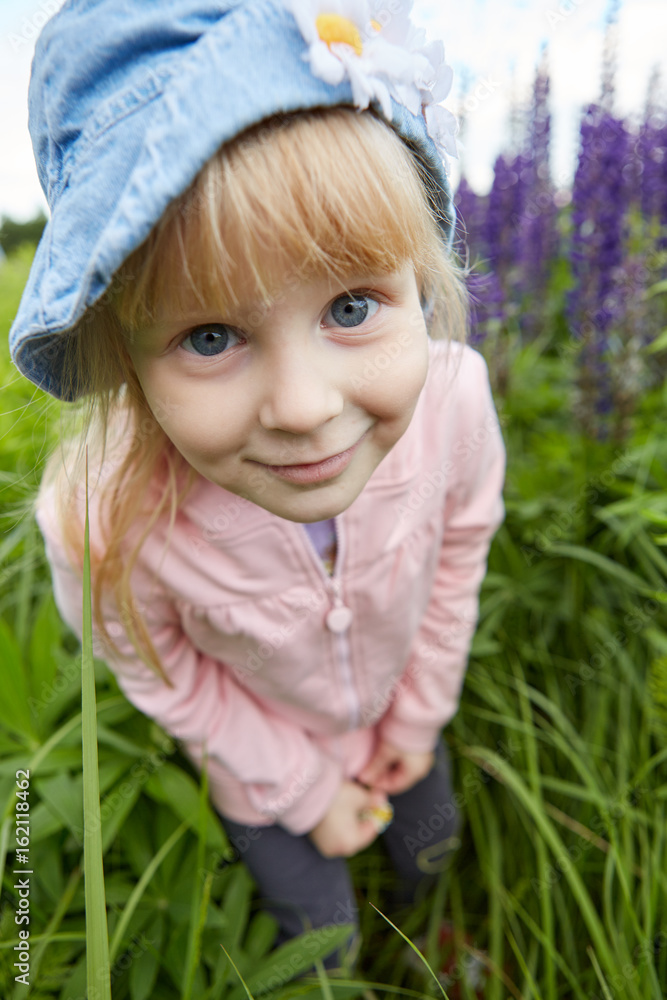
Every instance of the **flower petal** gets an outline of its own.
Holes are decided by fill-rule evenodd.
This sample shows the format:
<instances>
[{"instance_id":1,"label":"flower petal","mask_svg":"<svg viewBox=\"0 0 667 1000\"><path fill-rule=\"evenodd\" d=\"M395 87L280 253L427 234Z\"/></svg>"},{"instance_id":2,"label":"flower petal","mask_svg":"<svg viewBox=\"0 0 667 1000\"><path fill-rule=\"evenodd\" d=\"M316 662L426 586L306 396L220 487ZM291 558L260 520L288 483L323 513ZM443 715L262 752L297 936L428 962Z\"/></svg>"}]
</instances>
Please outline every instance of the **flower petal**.
<instances>
[{"instance_id":1,"label":"flower petal","mask_svg":"<svg viewBox=\"0 0 667 1000\"><path fill-rule=\"evenodd\" d=\"M348 49L348 46L332 46L331 51L325 43L319 41L309 49L309 61L313 75L334 86L340 84L344 78L346 68L341 59L336 56L335 49L342 48Z\"/></svg>"},{"instance_id":2,"label":"flower petal","mask_svg":"<svg viewBox=\"0 0 667 1000\"><path fill-rule=\"evenodd\" d=\"M285 6L292 14L305 40L309 45L318 42L318 37L315 25L316 12L315 14L313 0L285 0Z\"/></svg>"},{"instance_id":3,"label":"flower petal","mask_svg":"<svg viewBox=\"0 0 667 1000\"><path fill-rule=\"evenodd\" d=\"M430 105L425 110L425 117L428 132L440 151L454 158L458 158L457 146L455 137L458 129L457 120L451 112L439 105Z\"/></svg>"}]
</instances>

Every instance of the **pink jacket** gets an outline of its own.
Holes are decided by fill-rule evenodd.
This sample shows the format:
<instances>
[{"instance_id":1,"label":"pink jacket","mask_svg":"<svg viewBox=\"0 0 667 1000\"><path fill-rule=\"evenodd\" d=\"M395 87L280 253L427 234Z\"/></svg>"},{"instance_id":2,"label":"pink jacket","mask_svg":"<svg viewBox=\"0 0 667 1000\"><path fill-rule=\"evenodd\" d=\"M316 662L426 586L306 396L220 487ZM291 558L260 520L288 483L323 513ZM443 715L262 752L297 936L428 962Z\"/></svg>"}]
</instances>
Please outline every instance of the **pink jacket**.
<instances>
[{"instance_id":1,"label":"pink jacket","mask_svg":"<svg viewBox=\"0 0 667 1000\"><path fill-rule=\"evenodd\" d=\"M282 519L201 478L178 513L168 546L168 524L159 522L144 545L133 581L137 602L173 687L169 687L137 657L123 630L122 616L110 617L110 632L128 659L103 654L129 700L181 741L194 762L200 762L206 745L212 802L223 814L239 822L258 826L278 821L294 834L311 830L324 815L342 778L353 778L368 761L380 736L405 751L429 752L457 709L490 541L503 516L504 448L482 357L469 348L430 341L430 364L427 380L408 430L378 467L357 499L336 520L338 551L334 575L328 576L302 524ZM65 556L48 488L41 490L37 514L52 569L56 602L65 621L80 636L82 584ZM349 609L352 621L344 631L332 631L325 622L329 612L340 605ZM96 542L95 493L91 499L91 546Z\"/></svg>"}]
</instances>

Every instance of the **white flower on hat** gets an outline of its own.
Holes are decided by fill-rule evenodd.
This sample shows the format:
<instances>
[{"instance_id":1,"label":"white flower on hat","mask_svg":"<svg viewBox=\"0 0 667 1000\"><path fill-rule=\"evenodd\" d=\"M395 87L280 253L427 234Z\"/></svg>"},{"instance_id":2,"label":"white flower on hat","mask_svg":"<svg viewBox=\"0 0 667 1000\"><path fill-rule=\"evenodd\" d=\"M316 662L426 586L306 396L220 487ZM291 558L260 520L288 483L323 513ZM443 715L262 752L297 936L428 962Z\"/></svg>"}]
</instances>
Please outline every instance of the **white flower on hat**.
<instances>
[{"instance_id":1,"label":"white flower on hat","mask_svg":"<svg viewBox=\"0 0 667 1000\"><path fill-rule=\"evenodd\" d=\"M442 157L457 155L455 138L457 127L456 118L438 103L449 94L454 73L446 63L442 41L426 44L425 31L415 28L410 19L412 0L392 0L390 10L386 0L284 0L286 7L291 11L308 46L306 57L314 75L332 85L340 84L346 77L351 82L354 105L365 110L373 100L378 101L385 117L392 120L391 96L414 114L424 114L428 132Z\"/></svg>"}]
</instances>

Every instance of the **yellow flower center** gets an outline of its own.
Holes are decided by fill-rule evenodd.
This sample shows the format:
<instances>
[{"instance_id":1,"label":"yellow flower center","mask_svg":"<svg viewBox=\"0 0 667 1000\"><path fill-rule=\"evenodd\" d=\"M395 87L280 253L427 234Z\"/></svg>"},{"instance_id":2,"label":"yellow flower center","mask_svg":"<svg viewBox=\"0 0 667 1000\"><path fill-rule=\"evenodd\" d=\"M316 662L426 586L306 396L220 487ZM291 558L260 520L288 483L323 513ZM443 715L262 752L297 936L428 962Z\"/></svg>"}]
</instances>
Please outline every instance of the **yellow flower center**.
<instances>
[{"instance_id":1,"label":"yellow flower center","mask_svg":"<svg viewBox=\"0 0 667 1000\"><path fill-rule=\"evenodd\" d=\"M316 19L316 26L319 38L329 46L334 43L343 43L352 47L358 57L362 55L363 47L360 33L356 25L348 19L340 15L332 13L319 15Z\"/></svg>"}]
</instances>

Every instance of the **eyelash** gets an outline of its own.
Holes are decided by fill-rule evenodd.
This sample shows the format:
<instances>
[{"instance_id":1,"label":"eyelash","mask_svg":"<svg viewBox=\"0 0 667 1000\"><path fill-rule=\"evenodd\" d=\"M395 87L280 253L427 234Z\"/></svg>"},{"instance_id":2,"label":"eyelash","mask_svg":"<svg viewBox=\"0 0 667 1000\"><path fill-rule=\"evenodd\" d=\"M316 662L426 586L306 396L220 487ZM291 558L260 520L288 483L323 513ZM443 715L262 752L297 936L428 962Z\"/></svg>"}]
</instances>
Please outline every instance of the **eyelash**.
<instances>
[{"instance_id":1,"label":"eyelash","mask_svg":"<svg viewBox=\"0 0 667 1000\"><path fill-rule=\"evenodd\" d=\"M366 300L374 304L376 308L369 317L365 315L360 324L347 326L334 322L330 328L335 328L347 330L352 330L364 325L368 319L375 315L381 304L379 297L364 289L359 289L338 295L327 307L324 316L328 316L337 302L344 300ZM228 352L227 347L221 351L210 355L202 354L185 346L192 336L200 332L222 332L237 337L242 344L245 339L241 333L235 331L233 327L226 324L212 323L198 326L190 330L182 339L179 346L188 353L198 357L219 357Z\"/></svg>"},{"instance_id":2,"label":"eyelash","mask_svg":"<svg viewBox=\"0 0 667 1000\"><path fill-rule=\"evenodd\" d=\"M180 342L180 347L188 353L198 357L218 357L223 354L228 352L225 350L218 353L209 355L201 354L194 350L190 350L185 346L192 336L198 333L212 332L213 331L226 333L237 337L242 343L244 340L243 336L235 331L231 326L225 324L212 323L208 324L203 324L194 328L187 333Z\"/></svg>"}]
</instances>

